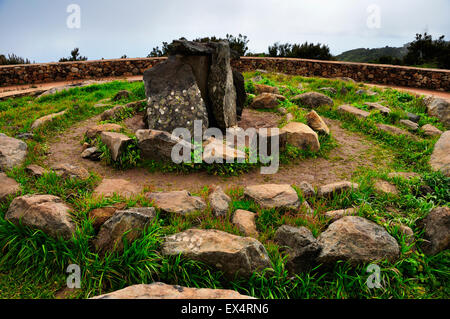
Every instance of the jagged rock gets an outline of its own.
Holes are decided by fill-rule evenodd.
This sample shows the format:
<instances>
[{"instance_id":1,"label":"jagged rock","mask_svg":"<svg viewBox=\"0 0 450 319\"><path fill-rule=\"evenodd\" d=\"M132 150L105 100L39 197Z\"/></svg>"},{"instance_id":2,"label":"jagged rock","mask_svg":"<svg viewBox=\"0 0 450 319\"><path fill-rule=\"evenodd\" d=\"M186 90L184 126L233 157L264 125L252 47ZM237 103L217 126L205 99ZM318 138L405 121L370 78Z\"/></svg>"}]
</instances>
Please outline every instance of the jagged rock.
<instances>
[{"instance_id":1,"label":"jagged rock","mask_svg":"<svg viewBox=\"0 0 450 319\"><path fill-rule=\"evenodd\" d=\"M233 216L232 223L237 226L240 231L246 236L257 238L258 236L258 232L256 228L255 218L256 214L252 212L244 210L238 209L240 210L236 210Z\"/></svg>"},{"instance_id":2,"label":"jagged rock","mask_svg":"<svg viewBox=\"0 0 450 319\"><path fill-rule=\"evenodd\" d=\"M247 97L245 89L245 81L244 77L241 73L236 70L233 70L233 80L236 92L236 111L237 119L240 121Z\"/></svg>"},{"instance_id":3,"label":"jagged rock","mask_svg":"<svg viewBox=\"0 0 450 319\"><path fill-rule=\"evenodd\" d=\"M312 128L315 131L328 135L330 134L330 131L328 127L319 115L314 110L309 113L306 116L308 126Z\"/></svg>"},{"instance_id":4,"label":"jagged rock","mask_svg":"<svg viewBox=\"0 0 450 319\"><path fill-rule=\"evenodd\" d=\"M104 207L98 208L91 210L88 214L89 219L92 220L93 226L95 230L99 230L100 227L110 218L114 215L116 211L123 210L126 206L126 204L122 203L118 203L113 206Z\"/></svg>"},{"instance_id":5,"label":"jagged rock","mask_svg":"<svg viewBox=\"0 0 450 319\"><path fill-rule=\"evenodd\" d=\"M202 120L202 129L205 130L209 127L209 121L207 107L203 98L192 68L189 64L183 62L181 57L171 56L169 59L149 69L144 72L144 80L148 104L145 120L147 122L148 128L158 130L170 132L177 128L187 128L193 137L194 120ZM236 94L234 94L234 100L236 100ZM234 108L237 102L234 101Z\"/></svg>"},{"instance_id":6,"label":"jagged rock","mask_svg":"<svg viewBox=\"0 0 450 319\"><path fill-rule=\"evenodd\" d=\"M414 135L409 132L394 126L379 123L375 125L377 126L377 128L388 133L396 135L403 135L411 138L417 140L417 139Z\"/></svg>"},{"instance_id":7,"label":"jagged rock","mask_svg":"<svg viewBox=\"0 0 450 319\"><path fill-rule=\"evenodd\" d=\"M85 159L89 159L95 161L99 161L101 158L102 152L96 147L91 147L86 149L81 153L81 157Z\"/></svg>"},{"instance_id":8,"label":"jagged rock","mask_svg":"<svg viewBox=\"0 0 450 319\"><path fill-rule=\"evenodd\" d=\"M214 163L237 162L241 162L241 163L245 162L246 156L246 152L231 147L222 141L214 138L209 138L203 145L203 161L209 164Z\"/></svg>"},{"instance_id":9,"label":"jagged rock","mask_svg":"<svg viewBox=\"0 0 450 319\"><path fill-rule=\"evenodd\" d=\"M395 195L399 195L399 192L395 185L383 180L377 180L374 185L374 188L377 192L387 194Z\"/></svg>"},{"instance_id":10,"label":"jagged rock","mask_svg":"<svg viewBox=\"0 0 450 319\"><path fill-rule=\"evenodd\" d=\"M182 215L187 215L194 212L204 210L207 206L203 199L196 196L192 196L188 191L185 190L181 191L161 192L149 193L145 195L148 200L154 200L155 206L159 208L162 212L166 213L170 213Z\"/></svg>"},{"instance_id":11,"label":"jagged rock","mask_svg":"<svg viewBox=\"0 0 450 319\"><path fill-rule=\"evenodd\" d=\"M0 133L0 170L4 170L3 171L11 169L23 163L27 154L27 144L21 140L9 137L2 133Z\"/></svg>"},{"instance_id":12,"label":"jagged rock","mask_svg":"<svg viewBox=\"0 0 450 319\"><path fill-rule=\"evenodd\" d=\"M302 192L304 197L311 197L315 196L316 193L313 186L309 183L305 181L302 181L298 186L298 187Z\"/></svg>"},{"instance_id":13,"label":"jagged rock","mask_svg":"<svg viewBox=\"0 0 450 319\"><path fill-rule=\"evenodd\" d=\"M118 105L116 106L103 112L100 116L101 121L104 121L114 119L124 110L125 106L123 105Z\"/></svg>"},{"instance_id":14,"label":"jagged rock","mask_svg":"<svg viewBox=\"0 0 450 319\"><path fill-rule=\"evenodd\" d=\"M275 233L275 242L281 246L282 250L285 250L289 255L286 265L290 274L298 274L308 270L313 266L321 250L321 248L312 234L310 230L305 227L294 227L286 225L282 225Z\"/></svg>"},{"instance_id":15,"label":"jagged rock","mask_svg":"<svg viewBox=\"0 0 450 319\"><path fill-rule=\"evenodd\" d=\"M304 93L291 98L291 101L294 103L303 105L308 107L315 108L316 108L323 105L328 105L332 106L334 105L333 100L329 97L323 94L315 92L307 92L309 93Z\"/></svg>"},{"instance_id":16,"label":"jagged rock","mask_svg":"<svg viewBox=\"0 0 450 319\"><path fill-rule=\"evenodd\" d=\"M125 237L128 243L130 244L140 236L147 225L155 218L156 214L154 207L143 207L141 208L133 208L126 210L118 211L102 225L98 234L94 241L94 245L97 251L104 253L108 251L123 251L123 238L125 233L126 233Z\"/></svg>"},{"instance_id":17,"label":"jagged rock","mask_svg":"<svg viewBox=\"0 0 450 319\"><path fill-rule=\"evenodd\" d=\"M262 84L255 84L255 90L257 95L259 95L263 93L267 93L280 94L279 89L276 87L271 86Z\"/></svg>"},{"instance_id":18,"label":"jagged rock","mask_svg":"<svg viewBox=\"0 0 450 319\"><path fill-rule=\"evenodd\" d=\"M82 167L77 166L66 163L62 163L64 164L57 164L52 167L52 168L56 175L57 175L63 178L76 178L83 179L83 180L87 179L91 176L90 175L88 171Z\"/></svg>"},{"instance_id":19,"label":"jagged rock","mask_svg":"<svg viewBox=\"0 0 450 319\"><path fill-rule=\"evenodd\" d=\"M112 161L116 161L122 154L122 153L126 148L132 141L132 139L125 135L120 133L110 132L101 132L100 137L101 141L107 146L110 152Z\"/></svg>"},{"instance_id":20,"label":"jagged rock","mask_svg":"<svg viewBox=\"0 0 450 319\"><path fill-rule=\"evenodd\" d=\"M229 43L225 41L216 42L212 57L212 61L208 78L208 90L211 103L211 108L217 127L224 129L237 125L236 103L237 99L236 91L233 80L233 72L230 63L230 50Z\"/></svg>"},{"instance_id":21,"label":"jagged rock","mask_svg":"<svg viewBox=\"0 0 450 319\"><path fill-rule=\"evenodd\" d=\"M424 238L426 241L422 244L422 248L425 253L429 255L434 255L446 249L450 249L450 208L446 206L442 207L438 207L434 208L422 222L424 230Z\"/></svg>"},{"instance_id":22,"label":"jagged rock","mask_svg":"<svg viewBox=\"0 0 450 319\"><path fill-rule=\"evenodd\" d=\"M334 222L344 217L345 216L351 216L356 214L358 209L354 208L347 208L349 209L345 209L330 211L326 212L325 215L328 218L333 222Z\"/></svg>"},{"instance_id":23,"label":"jagged rock","mask_svg":"<svg viewBox=\"0 0 450 319\"><path fill-rule=\"evenodd\" d=\"M122 179L108 179L104 178L98 187L94 190L93 195L97 197L100 196L107 197L111 197L115 194L126 198L131 197L137 195L141 192L141 187L130 182Z\"/></svg>"},{"instance_id":24,"label":"jagged rock","mask_svg":"<svg viewBox=\"0 0 450 319\"><path fill-rule=\"evenodd\" d=\"M320 149L320 145L317 133L313 131L310 127L302 123L296 122L290 122L280 130L287 133L287 143L293 146L303 149L308 149L312 151L317 151Z\"/></svg>"},{"instance_id":25,"label":"jagged rock","mask_svg":"<svg viewBox=\"0 0 450 319\"><path fill-rule=\"evenodd\" d=\"M106 123L108 124L102 124L93 126L87 129L85 136L90 139L92 139L96 137L102 132L110 132L114 131L119 132L122 128L120 125L111 123Z\"/></svg>"},{"instance_id":26,"label":"jagged rock","mask_svg":"<svg viewBox=\"0 0 450 319\"><path fill-rule=\"evenodd\" d=\"M450 127L450 103L444 99L440 98L437 98L432 97L425 99L425 104L427 108L427 111L428 115L433 116L437 118L448 128Z\"/></svg>"},{"instance_id":27,"label":"jagged rock","mask_svg":"<svg viewBox=\"0 0 450 319\"><path fill-rule=\"evenodd\" d=\"M282 208L295 209L299 208L300 204L299 198L296 192L290 185L286 184L264 184L262 185L257 185L247 186L244 191L244 195L248 198L252 199L264 209L277 208Z\"/></svg>"},{"instance_id":28,"label":"jagged rock","mask_svg":"<svg viewBox=\"0 0 450 319\"><path fill-rule=\"evenodd\" d=\"M130 286L126 288L106 294L95 297L92 299L173 299L184 299L188 300L195 299L253 299L252 297L239 294L238 292L231 290L200 288L189 288L185 287L168 285L160 282L156 282L151 284L142 284Z\"/></svg>"},{"instance_id":29,"label":"jagged rock","mask_svg":"<svg viewBox=\"0 0 450 319\"><path fill-rule=\"evenodd\" d=\"M421 129L424 131L424 135L429 136L438 136L442 135L443 132L434 126L430 124L423 125Z\"/></svg>"},{"instance_id":30,"label":"jagged rock","mask_svg":"<svg viewBox=\"0 0 450 319\"><path fill-rule=\"evenodd\" d=\"M339 260L346 261L354 265L385 259L393 262L399 257L399 246L395 239L383 228L373 222L358 216L345 216L330 225L318 238L318 242L322 248L322 250L318 258L319 263L334 265Z\"/></svg>"},{"instance_id":31,"label":"jagged rock","mask_svg":"<svg viewBox=\"0 0 450 319\"><path fill-rule=\"evenodd\" d=\"M279 101L284 101L285 97L281 95L277 94L269 93L262 93L254 98L251 104L250 103L250 108L259 109L257 108L264 109L274 109L278 107L279 105Z\"/></svg>"},{"instance_id":32,"label":"jagged rock","mask_svg":"<svg viewBox=\"0 0 450 319\"><path fill-rule=\"evenodd\" d=\"M13 195L14 195L20 192L20 186L14 179L7 177L5 173L0 173L0 203L5 200L6 200L8 196Z\"/></svg>"},{"instance_id":33,"label":"jagged rock","mask_svg":"<svg viewBox=\"0 0 450 319\"><path fill-rule=\"evenodd\" d=\"M326 197L336 195L349 190L356 190L359 188L359 184L353 183L346 181L341 181L343 182L338 182L330 184L329 184L319 187L318 194L319 197Z\"/></svg>"},{"instance_id":34,"label":"jagged rock","mask_svg":"<svg viewBox=\"0 0 450 319\"><path fill-rule=\"evenodd\" d=\"M441 171L445 175L449 177L450 175L450 131L447 131L442 134L440 138L435 145L433 152L430 158L429 163L431 165L432 169L436 171Z\"/></svg>"},{"instance_id":35,"label":"jagged rock","mask_svg":"<svg viewBox=\"0 0 450 319\"><path fill-rule=\"evenodd\" d=\"M26 167L26 172L30 174L31 176L35 177L39 177L43 176L46 171L43 167L37 165L31 164Z\"/></svg>"},{"instance_id":36,"label":"jagged rock","mask_svg":"<svg viewBox=\"0 0 450 319\"><path fill-rule=\"evenodd\" d=\"M400 119L400 124L402 124L408 128L409 129L414 131L418 130L419 126L418 124L409 120L402 119L401 121Z\"/></svg>"},{"instance_id":37,"label":"jagged rock","mask_svg":"<svg viewBox=\"0 0 450 319\"><path fill-rule=\"evenodd\" d=\"M5 219L17 225L22 224L20 225L38 229L53 237L61 237L66 240L69 240L75 232L75 225L69 213L71 209L58 197L50 195L26 195L24 196L18 197L13 200L5 216Z\"/></svg>"},{"instance_id":38,"label":"jagged rock","mask_svg":"<svg viewBox=\"0 0 450 319\"><path fill-rule=\"evenodd\" d=\"M180 254L185 257L190 259L199 261L212 266L224 272L225 276L232 277L236 275L247 277L251 276L255 272L271 267L271 263L267 253L264 247L260 242L253 238L236 236L222 231L213 230L190 229L186 231L166 237L162 247L162 254L166 256L177 256Z\"/></svg>"},{"instance_id":39,"label":"jagged rock","mask_svg":"<svg viewBox=\"0 0 450 319\"><path fill-rule=\"evenodd\" d=\"M179 144L185 147L189 152L189 160L190 158L190 153L194 148L192 144L173 135L167 132L157 130L148 130L140 130L136 131L136 136L138 140L138 146L142 153L143 158L152 160L161 161L172 161L172 150L175 145Z\"/></svg>"},{"instance_id":40,"label":"jagged rock","mask_svg":"<svg viewBox=\"0 0 450 319\"><path fill-rule=\"evenodd\" d=\"M370 109L374 109L380 111L380 113L384 114L385 115L390 113L391 112L390 108L384 106L378 103L365 102L364 104Z\"/></svg>"},{"instance_id":41,"label":"jagged rock","mask_svg":"<svg viewBox=\"0 0 450 319\"><path fill-rule=\"evenodd\" d=\"M112 99L112 101L118 101L120 100L129 98L131 94L129 91L125 90L122 90L117 93L116 94Z\"/></svg>"},{"instance_id":42,"label":"jagged rock","mask_svg":"<svg viewBox=\"0 0 450 319\"><path fill-rule=\"evenodd\" d=\"M229 208L229 203L231 202L231 198L227 195L224 192L220 186L216 186L213 190L209 196L209 198L210 206L214 215L218 217L221 216L226 216L227 213Z\"/></svg>"},{"instance_id":43,"label":"jagged rock","mask_svg":"<svg viewBox=\"0 0 450 319\"><path fill-rule=\"evenodd\" d=\"M65 114L66 112L65 110L63 111L45 116L40 118L33 122L33 123L31 126L31 130L34 130L38 128L48 122L53 120L53 119L61 116Z\"/></svg>"},{"instance_id":44,"label":"jagged rock","mask_svg":"<svg viewBox=\"0 0 450 319\"><path fill-rule=\"evenodd\" d=\"M342 105L338 107L338 112L341 113L346 114L350 114L363 119L367 118L370 114L369 112L362 110L350 105Z\"/></svg>"}]
</instances>

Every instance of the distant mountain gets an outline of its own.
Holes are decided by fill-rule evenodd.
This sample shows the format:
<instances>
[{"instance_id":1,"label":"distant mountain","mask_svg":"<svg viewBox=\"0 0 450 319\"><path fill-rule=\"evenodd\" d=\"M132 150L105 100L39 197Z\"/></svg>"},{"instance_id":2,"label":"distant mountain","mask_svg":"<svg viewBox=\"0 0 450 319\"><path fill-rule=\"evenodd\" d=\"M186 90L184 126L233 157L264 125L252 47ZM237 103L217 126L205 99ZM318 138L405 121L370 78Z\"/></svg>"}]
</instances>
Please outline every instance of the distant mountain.
<instances>
[{"instance_id":1,"label":"distant mountain","mask_svg":"<svg viewBox=\"0 0 450 319\"><path fill-rule=\"evenodd\" d=\"M402 47L391 47L387 46L383 48L366 49L364 48L355 49L347 51L335 57L338 61L361 62L370 62L378 59L381 57L390 56L394 58L402 59L407 53L407 44Z\"/></svg>"}]
</instances>

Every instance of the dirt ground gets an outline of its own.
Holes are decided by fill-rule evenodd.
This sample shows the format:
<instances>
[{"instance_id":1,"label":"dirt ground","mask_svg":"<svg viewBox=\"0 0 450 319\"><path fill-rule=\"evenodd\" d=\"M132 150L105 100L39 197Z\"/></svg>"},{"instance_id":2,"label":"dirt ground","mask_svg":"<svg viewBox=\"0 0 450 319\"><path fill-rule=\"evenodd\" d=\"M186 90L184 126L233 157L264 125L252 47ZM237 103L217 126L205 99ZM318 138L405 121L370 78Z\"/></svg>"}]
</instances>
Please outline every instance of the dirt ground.
<instances>
[{"instance_id":1,"label":"dirt ground","mask_svg":"<svg viewBox=\"0 0 450 319\"><path fill-rule=\"evenodd\" d=\"M298 184L303 181L307 181L316 186L343 180L349 179L356 170L363 168L373 168L387 165L390 160L388 155L378 146L367 140L361 135L347 131L340 127L339 121L324 119L331 130L332 134L339 146L332 150L327 159L322 158L297 161L288 165L281 165L278 173L271 175L262 175L258 168L237 177L224 177L209 175L205 173L197 173L185 174L150 172L143 168L138 168L122 171L114 169L100 162L95 162L81 158L82 146L80 142L88 127L96 124L100 120L98 116L79 123L68 130L61 136L49 143L49 153L45 163L49 166L60 163L68 163L81 166L98 174L103 178L121 178L143 187L147 187L157 190L177 190L184 189L195 192L208 185L222 185L225 189L235 186L242 186L263 183L279 183ZM281 118L274 113L260 112L245 109L240 125L242 127L276 127ZM136 119L128 121L136 126Z\"/></svg>"}]
</instances>

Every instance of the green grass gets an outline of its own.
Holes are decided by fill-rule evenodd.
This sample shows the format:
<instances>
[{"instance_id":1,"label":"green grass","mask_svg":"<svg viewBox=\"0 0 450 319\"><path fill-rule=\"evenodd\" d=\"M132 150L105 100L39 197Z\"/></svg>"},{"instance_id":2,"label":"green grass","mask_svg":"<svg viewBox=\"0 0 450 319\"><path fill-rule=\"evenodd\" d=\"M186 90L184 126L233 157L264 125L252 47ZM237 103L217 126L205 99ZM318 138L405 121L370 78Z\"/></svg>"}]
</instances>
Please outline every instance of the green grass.
<instances>
[{"instance_id":1,"label":"green grass","mask_svg":"<svg viewBox=\"0 0 450 319\"><path fill-rule=\"evenodd\" d=\"M109 206L120 202L129 207L153 205L142 195L127 199L116 196L109 198L94 198L92 192L100 180L94 173L85 181L77 179L64 179L51 172L39 178L33 178L26 173L24 166L31 163L40 164L45 157L46 142L77 122L98 114L107 108L93 108L100 100L112 97L119 90L126 89L132 92L131 99L115 103L122 104L144 98L143 85L139 83L116 82L73 89L40 99L22 98L0 102L0 131L10 135L28 131L33 121L42 116L66 109L66 115L37 130L34 140L27 140L30 151L25 164L6 173L22 185L22 194L52 194L60 197L71 206L77 229L75 236L68 241L52 238L40 231L13 225L3 218L13 198L0 204L0 298L55 298L56 292L65 287L66 269L69 264L80 264L82 275L82 287L71 298L85 298L119 289L134 284L158 281L192 287L235 289L239 292L259 298L450 298L450 254L448 250L431 257L423 254L420 247L424 235L419 223L433 207L450 205L450 179L439 173L432 172L427 163L437 138L421 138L420 131L418 140L396 136L378 130L375 125L379 123L397 125L407 112L413 112L422 116L420 124L430 123L442 129L442 125L435 119L427 116L420 98L392 90L373 89L379 96L361 96L354 93L362 87L358 84L328 79L290 77L273 74L261 74L263 84L278 86L288 100L280 104L295 116L295 121L304 122L308 109L289 101L294 95L324 87L335 87L338 93L331 96L335 102L335 107L320 107L317 111L320 115L341 121L343 128L359 133L380 146L380 152L388 152L395 160L381 169L358 169L351 179L360 185L359 189L343 193L330 199L315 197L306 199L315 211L311 216L300 210L263 209L253 201L244 198L242 187L230 185L226 190L232 201L226 217L214 217L209 207L189 216L164 215L157 208L157 218L143 232L139 239L131 243L124 243L124 253L111 252L102 257L93 249L92 241L96 234L88 214L92 209ZM285 269L286 257L274 240L275 231L283 224L308 227L317 238L330 224L324 212L356 206L358 215L373 221L382 226L399 242L401 253L400 257L394 264L383 260L376 263L381 267L382 289L367 289L367 264L354 267L342 262L328 269L318 265L315 269L293 276ZM164 236L192 228L216 229L239 235L243 235L231 221L232 213L237 209L244 209L257 213L256 223L259 233L258 240L266 247L273 266L246 279L237 278L229 280L220 272L204 264L179 257L161 256L160 249ZM234 164L211 166L189 164L177 165L142 161L134 140L116 165L120 169L140 166L156 171L187 173L209 169L211 174L224 175L244 174L255 166ZM364 101L378 101L382 99L393 109L393 114L386 118L374 111L366 121L338 114L336 106L346 103L364 109ZM281 163L290 165L307 158L328 158L331 150L337 146L334 138L320 135L321 150L315 153L290 147L281 155ZM376 193L373 185L377 179L384 179L395 185L399 191L398 197ZM388 177L388 172L397 170L419 172L421 177L408 180ZM400 224L411 227L415 235L415 244L411 245L398 229ZM121 123L133 113L127 110L112 122ZM257 73L245 73L246 87L250 93L253 87L248 80ZM99 142L105 161L111 161L106 147ZM210 190L206 186L196 194L206 199ZM293 184L301 201L305 200L301 191ZM344 86L348 94L340 93ZM300 82L305 89L297 89Z\"/></svg>"}]
</instances>

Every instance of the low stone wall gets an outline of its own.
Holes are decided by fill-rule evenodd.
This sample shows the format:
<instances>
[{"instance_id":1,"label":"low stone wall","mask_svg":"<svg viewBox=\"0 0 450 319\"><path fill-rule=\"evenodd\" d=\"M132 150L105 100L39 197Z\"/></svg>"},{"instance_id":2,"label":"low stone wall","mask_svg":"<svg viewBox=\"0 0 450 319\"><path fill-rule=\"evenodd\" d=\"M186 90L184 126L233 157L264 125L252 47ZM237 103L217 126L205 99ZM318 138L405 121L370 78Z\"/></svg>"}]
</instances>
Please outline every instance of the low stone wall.
<instances>
[{"instance_id":1,"label":"low stone wall","mask_svg":"<svg viewBox=\"0 0 450 319\"><path fill-rule=\"evenodd\" d=\"M360 82L420 88L444 91L450 91L450 70L427 69L397 66L359 63L279 58L265 58L243 57L239 61L235 61L233 65L241 71L248 71L261 69L293 75L327 77L348 77ZM0 86L8 86L24 84L31 84L99 78L105 77L141 75L147 69L166 59L164 58L138 58L134 59L122 59L56 63L34 64L10 66L0 66Z\"/></svg>"}]
</instances>

